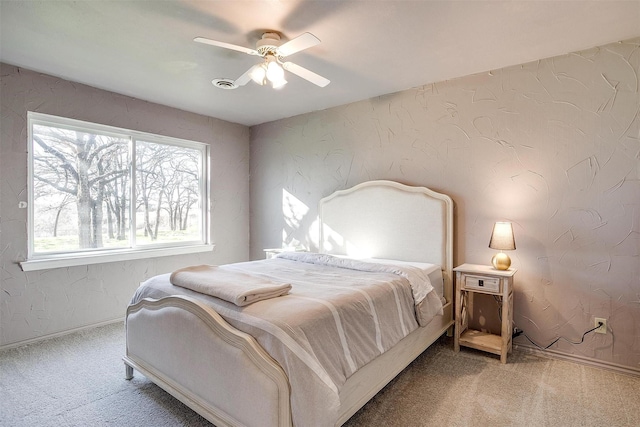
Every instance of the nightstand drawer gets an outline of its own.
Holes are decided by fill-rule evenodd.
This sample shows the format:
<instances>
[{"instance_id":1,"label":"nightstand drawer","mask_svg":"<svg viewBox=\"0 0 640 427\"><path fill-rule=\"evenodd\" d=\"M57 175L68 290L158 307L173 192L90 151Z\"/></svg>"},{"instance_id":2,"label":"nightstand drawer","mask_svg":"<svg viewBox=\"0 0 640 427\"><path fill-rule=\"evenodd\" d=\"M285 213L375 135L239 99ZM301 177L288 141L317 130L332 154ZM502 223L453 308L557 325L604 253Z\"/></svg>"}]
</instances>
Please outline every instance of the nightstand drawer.
<instances>
[{"instance_id":1,"label":"nightstand drawer","mask_svg":"<svg viewBox=\"0 0 640 427\"><path fill-rule=\"evenodd\" d=\"M477 276L469 275L465 275L464 286L462 286L466 289L482 290L484 291L491 292L500 293L500 278L495 277Z\"/></svg>"}]
</instances>

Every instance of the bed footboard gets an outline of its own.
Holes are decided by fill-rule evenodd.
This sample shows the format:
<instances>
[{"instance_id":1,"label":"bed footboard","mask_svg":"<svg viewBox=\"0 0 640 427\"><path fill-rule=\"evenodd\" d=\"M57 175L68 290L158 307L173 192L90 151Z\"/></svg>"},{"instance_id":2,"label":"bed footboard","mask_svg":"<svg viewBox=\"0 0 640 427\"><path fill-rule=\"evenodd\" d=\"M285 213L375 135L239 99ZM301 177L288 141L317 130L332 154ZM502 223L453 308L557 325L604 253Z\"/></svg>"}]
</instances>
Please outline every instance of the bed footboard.
<instances>
[{"instance_id":1,"label":"bed footboard","mask_svg":"<svg viewBox=\"0 0 640 427\"><path fill-rule=\"evenodd\" d=\"M267 426L291 426L290 391L286 374L275 360L264 351L254 338L232 327L216 312L191 298L179 296L170 296L159 300L145 299L128 308L126 320L126 355L123 359L126 367L126 376L129 380L133 375L133 369L137 370L192 409L218 426L256 425Z\"/></svg>"}]
</instances>

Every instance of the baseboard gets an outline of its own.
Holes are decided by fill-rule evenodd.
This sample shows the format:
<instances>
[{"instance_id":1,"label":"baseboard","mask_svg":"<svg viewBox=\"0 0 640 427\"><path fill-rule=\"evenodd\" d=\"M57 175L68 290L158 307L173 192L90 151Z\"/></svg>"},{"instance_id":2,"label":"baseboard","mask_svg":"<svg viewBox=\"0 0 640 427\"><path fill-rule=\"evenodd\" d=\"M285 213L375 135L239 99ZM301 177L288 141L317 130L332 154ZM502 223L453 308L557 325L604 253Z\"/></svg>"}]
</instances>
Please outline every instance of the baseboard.
<instances>
[{"instance_id":1,"label":"baseboard","mask_svg":"<svg viewBox=\"0 0 640 427\"><path fill-rule=\"evenodd\" d=\"M514 344L513 345L515 349L540 356L564 360L572 362L609 370L628 375L640 377L640 368L634 368L600 360L578 355L564 353L548 349L544 350L524 344Z\"/></svg>"},{"instance_id":2,"label":"baseboard","mask_svg":"<svg viewBox=\"0 0 640 427\"><path fill-rule=\"evenodd\" d=\"M0 351L20 347L26 345L37 343L46 340L63 336L73 333L91 329L102 326L110 325L115 323L124 322L125 318L123 316L118 318L109 320L101 322L91 324L80 327L62 331L38 337L20 341L0 346Z\"/></svg>"}]
</instances>

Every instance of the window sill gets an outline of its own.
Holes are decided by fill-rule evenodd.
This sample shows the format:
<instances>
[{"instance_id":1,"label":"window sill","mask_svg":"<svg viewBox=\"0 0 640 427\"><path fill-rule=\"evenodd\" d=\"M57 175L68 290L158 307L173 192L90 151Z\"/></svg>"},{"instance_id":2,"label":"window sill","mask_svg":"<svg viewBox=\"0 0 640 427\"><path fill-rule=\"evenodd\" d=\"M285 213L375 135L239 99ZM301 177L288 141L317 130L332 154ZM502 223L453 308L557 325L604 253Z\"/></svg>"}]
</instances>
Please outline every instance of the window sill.
<instances>
[{"instance_id":1,"label":"window sill","mask_svg":"<svg viewBox=\"0 0 640 427\"><path fill-rule=\"evenodd\" d=\"M58 268L77 266L142 259L196 253L213 251L214 245L208 244L197 245L178 247L171 247L145 250L127 251L121 251L105 253L93 253L89 254L59 257L38 258L20 262L20 265L23 271L33 271Z\"/></svg>"}]
</instances>

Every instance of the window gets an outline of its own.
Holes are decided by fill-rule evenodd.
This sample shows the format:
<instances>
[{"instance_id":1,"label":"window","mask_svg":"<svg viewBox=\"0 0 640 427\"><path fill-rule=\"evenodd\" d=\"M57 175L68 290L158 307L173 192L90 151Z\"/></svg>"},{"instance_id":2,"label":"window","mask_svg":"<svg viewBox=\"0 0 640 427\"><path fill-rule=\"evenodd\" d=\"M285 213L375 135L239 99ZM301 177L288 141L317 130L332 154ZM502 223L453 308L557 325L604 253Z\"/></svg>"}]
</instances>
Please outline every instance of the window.
<instances>
[{"instance_id":1,"label":"window","mask_svg":"<svg viewBox=\"0 0 640 427\"><path fill-rule=\"evenodd\" d=\"M206 144L132 131L31 112L29 116L29 260L22 264L25 270L38 268L30 265L46 259L52 266L87 264L86 259L97 262L195 251L189 249L176 252L170 248L211 247L207 239L208 149ZM75 259L72 263L58 261L62 259Z\"/></svg>"}]
</instances>

